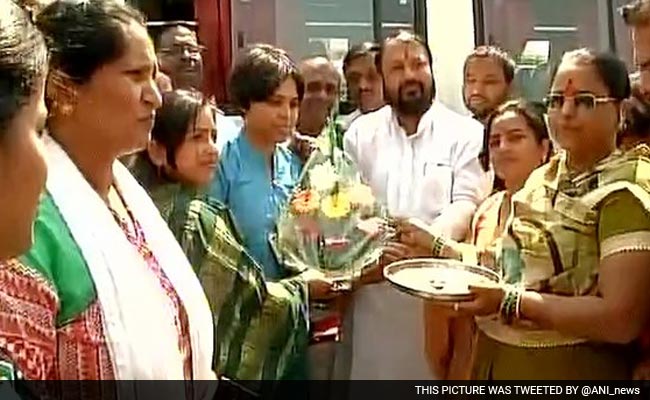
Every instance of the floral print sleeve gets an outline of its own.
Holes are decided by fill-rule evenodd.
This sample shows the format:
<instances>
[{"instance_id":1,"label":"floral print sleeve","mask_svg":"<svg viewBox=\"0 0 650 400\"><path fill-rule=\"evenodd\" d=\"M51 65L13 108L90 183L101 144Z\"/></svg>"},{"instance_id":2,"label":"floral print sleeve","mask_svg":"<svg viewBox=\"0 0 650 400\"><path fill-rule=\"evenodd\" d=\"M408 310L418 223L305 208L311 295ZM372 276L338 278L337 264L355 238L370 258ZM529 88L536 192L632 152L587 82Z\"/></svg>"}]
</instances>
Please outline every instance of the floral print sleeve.
<instances>
[{"instance_id":1,"label":"floral print sleeve","mask_svg":"<svg viewBox=\"0 0 650 400\"><path fill-rule=\"evenodd\" d=\"M59 302L55 292L49 282L16 260L0 263L0 350L13 364L15 369L27 379L34 380L46 380L59 379L56 366L56 318Z\"/></svg>"}]
</instances>

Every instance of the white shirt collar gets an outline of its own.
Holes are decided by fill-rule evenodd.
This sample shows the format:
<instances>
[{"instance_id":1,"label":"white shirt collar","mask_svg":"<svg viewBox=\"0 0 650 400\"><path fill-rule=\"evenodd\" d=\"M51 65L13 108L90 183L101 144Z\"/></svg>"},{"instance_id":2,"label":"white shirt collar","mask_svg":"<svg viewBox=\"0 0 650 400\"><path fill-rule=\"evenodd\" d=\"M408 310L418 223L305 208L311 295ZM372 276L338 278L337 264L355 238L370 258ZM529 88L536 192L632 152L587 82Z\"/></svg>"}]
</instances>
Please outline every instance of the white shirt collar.
<instances>
[{"instance_id":1,"label":"white shirt collar","mask_svg":"<svg viewBox=\"0 0 650 400\"><path fill-rule=\"evenodd\" d=\"M413 140L421 136L425 133L433 131L434 117L438 108L437 102L435 100L427 111L423 114L418 123L416 131L413 135L407 136L403 128L399 123L398 116L394 108L390 107L390 124L391 128L390 130L391 134L396 134L408 140Z\"/></svg>"}]
</instances>

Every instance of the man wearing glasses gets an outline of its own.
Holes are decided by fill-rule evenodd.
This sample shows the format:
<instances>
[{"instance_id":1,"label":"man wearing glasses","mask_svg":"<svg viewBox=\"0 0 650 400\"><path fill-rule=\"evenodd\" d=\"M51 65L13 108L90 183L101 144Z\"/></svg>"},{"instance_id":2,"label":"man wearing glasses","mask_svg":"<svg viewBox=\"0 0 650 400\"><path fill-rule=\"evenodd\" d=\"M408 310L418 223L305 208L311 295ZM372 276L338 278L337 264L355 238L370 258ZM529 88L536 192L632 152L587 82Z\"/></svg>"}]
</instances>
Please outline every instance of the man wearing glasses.
<instances>
[{"instance_id":1,"label":"man wearing glasses","mask_svg":"<svg viewBox=\"0 0 650 400\"><path fill-rule=\"evenodd\" d=\"M202 91L203 85L203 55L205 48L199 44L195 31L186 26L177 24L165 28L159 36L157 54L161 74L156 80L161 92L177 89ZM225 116L219 109L216 115L216 121L218 133L217 138L217 147L222 148L224 144L237 135L239 131L238 123L241 119Z\"/></svg>"},{"instance_id":2,"label":"man wearing glasses","mask_svg":"<svg viewBox=\"0 0 650 400\"><path fill-rule=\"evenodd\" d=\"M196 33L188 27L181 25L176 25L167 28L162 32L159 39L157 56L159 61L160 70L170 78L174 89L183 89L188 90L193 89L198 90L202 90L203 74L203 66L202 51L203 47L198 44Z\"/></svg>"}]
</instances>

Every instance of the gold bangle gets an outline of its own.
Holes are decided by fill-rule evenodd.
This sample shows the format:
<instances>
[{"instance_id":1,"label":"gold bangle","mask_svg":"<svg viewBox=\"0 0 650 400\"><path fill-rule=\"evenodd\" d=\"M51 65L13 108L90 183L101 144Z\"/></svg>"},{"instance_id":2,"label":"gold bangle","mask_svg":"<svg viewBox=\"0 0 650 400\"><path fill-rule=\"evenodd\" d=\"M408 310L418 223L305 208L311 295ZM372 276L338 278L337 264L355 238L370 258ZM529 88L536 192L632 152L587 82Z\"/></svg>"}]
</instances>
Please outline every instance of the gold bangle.
<instances>
[{"instance_id":1,"label":"gold bangle","mask_svg":"<svg viewBox=\"0 0 650 400\"><path fill-rule=\"evenodd\" d=\"M432 254L434 258L439 258L441 255L445 245L446 245L446 240L441 237L435 237L432 244Z\"/></svg>"}]
</instances>

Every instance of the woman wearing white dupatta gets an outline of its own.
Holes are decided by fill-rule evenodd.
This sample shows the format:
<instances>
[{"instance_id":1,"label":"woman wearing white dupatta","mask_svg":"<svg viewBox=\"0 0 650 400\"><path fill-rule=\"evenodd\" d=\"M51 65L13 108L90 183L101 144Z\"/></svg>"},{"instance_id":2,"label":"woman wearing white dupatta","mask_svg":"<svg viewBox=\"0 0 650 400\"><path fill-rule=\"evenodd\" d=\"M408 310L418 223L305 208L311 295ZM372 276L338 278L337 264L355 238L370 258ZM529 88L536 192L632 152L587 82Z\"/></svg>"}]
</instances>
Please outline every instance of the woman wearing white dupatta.
<instances>
[{"instance_id":1,"label":"woman wearing white dupatta","mask_svg":"<svg viewBox=\"0 0 650 400\"><path fill-rule=\"evenodd\" d=\"M14 313L0 315L0 343L23 374L30 379L204 380L215 378L211 369L213 338L212 316L201 287L182 251L148 196L116 158L146 146L155 111L160 105L160 97L155 86L156 60L154 50L140 14L131 7L109 0L56 0L39 14L37 21L51 52L50 71L46 93L51 113L48 123L49 135L46 139L46 156L48 165L47 192L41 202L35 228L34 246L13 268L11 279L4 280L18 290L4 289ZM175 398L205 397L188 384ZM141 394L130 387L128 398L138 398Z\"/></svg>"}]
</instances>

